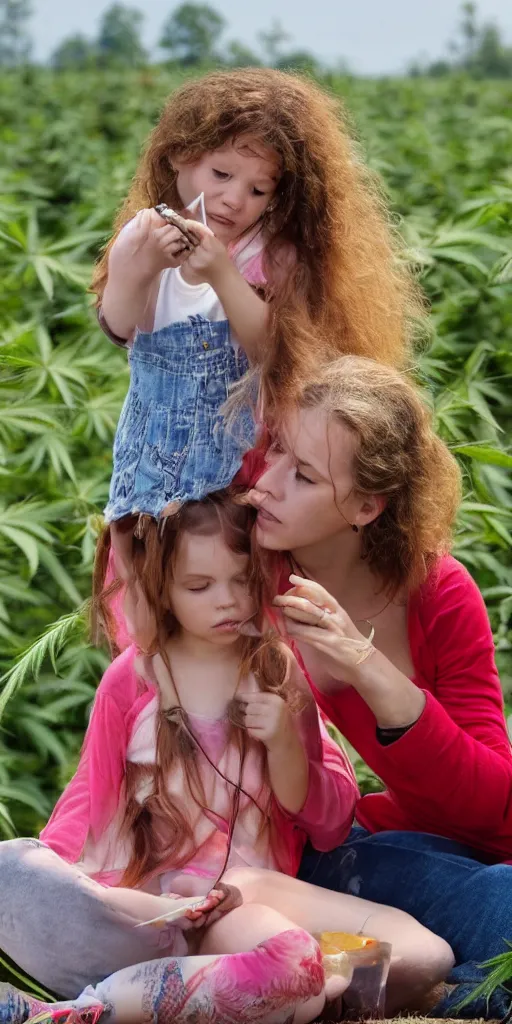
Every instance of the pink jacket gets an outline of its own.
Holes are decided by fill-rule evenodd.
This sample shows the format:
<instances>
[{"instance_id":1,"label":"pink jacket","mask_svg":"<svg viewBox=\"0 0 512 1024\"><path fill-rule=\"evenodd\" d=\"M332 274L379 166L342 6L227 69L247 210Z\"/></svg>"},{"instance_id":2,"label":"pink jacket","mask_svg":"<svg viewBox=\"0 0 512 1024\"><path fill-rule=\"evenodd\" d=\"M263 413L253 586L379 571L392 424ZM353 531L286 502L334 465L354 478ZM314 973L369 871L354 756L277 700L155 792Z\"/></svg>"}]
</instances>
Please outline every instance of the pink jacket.
<instances>
[{"instance_id":1,"label":"pink jacket","mask_svg":"<svg viewBox=\"0 0 512 1024\"><path fill-rule=\"evenodd\" d=\"M77 771L57 803L48 823L39 837L69 863L80 861L89 832L97 842L118 811L125 772L127 748L134 724L143 709L156 695L154 684L139 677L134 666L137 650L133 644L114 660L105 673L97 692ZM328 851L342 843L351 828L358 791L354 775L347 757L327 733L312 697L302 712L300 726L309 761L309 791L301 812L293 817L274 800L275 821L284 854L279 863L280 869L291 875L296 875L307 838L318 851Z\"/></svg>"}]
</instances>

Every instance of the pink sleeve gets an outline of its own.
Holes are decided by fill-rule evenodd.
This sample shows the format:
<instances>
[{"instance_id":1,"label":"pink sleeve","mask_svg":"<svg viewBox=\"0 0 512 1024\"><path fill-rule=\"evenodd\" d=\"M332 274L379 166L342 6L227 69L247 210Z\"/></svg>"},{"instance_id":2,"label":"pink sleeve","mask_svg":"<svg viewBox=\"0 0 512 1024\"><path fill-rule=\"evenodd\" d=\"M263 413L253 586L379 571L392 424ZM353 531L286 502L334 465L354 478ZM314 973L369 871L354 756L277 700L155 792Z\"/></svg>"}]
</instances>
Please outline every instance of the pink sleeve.
<instances>
[{"instance_id":1,"label":"pink sleeve","mask_svg":"<svg viewBox=\"0 0 512 1024\"><path fill-rule=\"evenodd\" d=\"M319 851L326 852L333 849L345 840L352 827L356 803L359 797L359 791L353 770L348 757L342 749L329 735L315 704L312 700L301 713L300 729L309 761L309 782L306 800L299 814L291 815L280 805L281 811L288 819L292 819L307 835L313 847Z\"/></svg>"},{"instance_id":2,"label":"pink sleeve","mask_svg":"<svg viewBox=\"0 0 512 1024\"><path fill-rule=\"evenodd\" d=\"M114 816L117 809L124 772L124 757L126 746L124 717L111 697L98 691L77 770L58 801L47 824L40 835L40 839L66 860L73 862L79 861L89 832L96 841Z\"/></svg>"},{"instance_id":3,"label":"pink sleeve","mask_svg":"<svg viewBox=\"0 0 512 1024\"><path fill-rule=\"evenodd\" d=\"M128 739L127 714L136 697L137 681L133 668L133 650L124 652L107 669L97 691L77 770L58 801L47 824L39 837L67 861L74 862L79 860L89 831L97 840L116 813L124 774Z\"/></svg>"}]
</instances>

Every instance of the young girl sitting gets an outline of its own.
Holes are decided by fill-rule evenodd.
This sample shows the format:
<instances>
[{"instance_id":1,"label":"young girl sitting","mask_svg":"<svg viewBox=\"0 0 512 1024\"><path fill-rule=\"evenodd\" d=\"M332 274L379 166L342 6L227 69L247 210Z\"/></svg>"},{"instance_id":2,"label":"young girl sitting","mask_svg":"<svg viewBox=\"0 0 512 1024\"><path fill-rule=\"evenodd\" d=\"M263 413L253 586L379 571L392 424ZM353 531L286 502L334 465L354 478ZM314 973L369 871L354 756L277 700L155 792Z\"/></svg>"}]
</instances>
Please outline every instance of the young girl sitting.
<instances>
[{"instance_id":1,"label":"young girl sitting","mask_svg":"<svg viewBox=\"0 0 512 1024\"><path fill-rule=\"evenodd\" d=\"M158 525L148 521L143 539L134 537L132 554L151 614L153 634L145 655L134 645L115 660L101 681L77 773L66 789L41 837L42 843L19 839L0 844L2 890L1 947L44 985L73 1001L56 1005L103 1015L106 1023L137 1024L144 1020L182 1024L205 1018L212 1024L249 1020L269 1024L312 1021L324 1006L325 988L320 953L312 935L324 931L364 931L394 944L387 1006L392 1010L444 976L451 963L450 948L403 913L300 883L294 877L307 838L318 850L329 850L344 840L351 826L357 790L348 760L324 730L304 679L286 648L264 627L259 569L250 556L252 510L236 505L224 494L184 506L167 524L162 543L154 544ZM0 1019L15 1024L44 1009L45 1005L4 987ZM183 896L205 897L200 909L184 910L172 921L147 922L166 915ZM109 627L108 591L100 601Z\"/></svg>"}]
</instances>

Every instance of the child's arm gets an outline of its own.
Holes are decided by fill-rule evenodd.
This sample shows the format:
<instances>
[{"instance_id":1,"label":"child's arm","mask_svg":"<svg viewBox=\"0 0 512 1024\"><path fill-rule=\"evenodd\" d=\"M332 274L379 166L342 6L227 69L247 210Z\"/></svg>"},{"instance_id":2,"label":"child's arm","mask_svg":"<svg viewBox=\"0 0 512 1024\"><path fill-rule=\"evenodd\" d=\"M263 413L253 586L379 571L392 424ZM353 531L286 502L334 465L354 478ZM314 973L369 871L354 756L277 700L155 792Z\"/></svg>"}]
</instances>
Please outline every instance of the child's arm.
<instances>
[{"instance_id":1,"label":"child's arm","mask_svg":"<svg viewBox=\"0 0 512 1024\"><path fill-rule=\"evenodd\" d=\"M307 800L296 819L297 824L306 832L314 848L320 851L329 851L342 844L347 837L352 826L357 802L360 795L354 773L348 757L342 748L329 735L316 706L313 701L310 709L302 713L304 735L310 737L306 740L310 769L310 781Z\"/></svg>"},{"instance_id":2,"label":"child's arm","mask_svg":"<svg viewBox=\"0 0 512 1024\"><path fill-rule=\"evenodd\" d=\"M292 815L298 814L305 803L308 795L309 772L307 755L293 715L282 697L272 692L256 692L243 698L246 703L245 722L248 734L253 738L263 743L267 750L267 760L271 788L276 799L286 812Z\"/></svg>"},{"instance_id":3,"label":"child's arm","mask_svg":"<svg viewBox=\"0 0 512 1024\"><path fill-rule=\"evenodd\" d=\"M183 248L184 240L178 228L166 223L154 209L145 209L140 211L131 222L122 229L110 251L108 277L102 299L102 314L111 332L119 338L128 340L132 338L137 327L146 330L152 330L160 277L162 271L167 268L180 266L189 250Z\"/></svg>"},{"instance_id":4,"label":"child's arm","mask_svg":"<svg viewBox=\"0 0 512 1024\"><path fill-rule=\"evenodd\" d=\"M290 678L304 695L303 705L299 713L291 714L285 703L274 694L263 693L251 695L250 701L254 700L258 711L257 731L250 733L263 742L267 748L270 779L274 795L284 813L293 820L308 836L316 850L329 851L342 843L350 831L359 792L353 769L345 752L328 734L303 673L295 657L288 650ZM269 710L258 709L262 698L273 698L266 701ZM246 723L249 731L250 718L247 712ZM279 712L277 702L283 706Z\"/></svg>"},{"instance_id":5,"label":"child's arm","mask_svg":"<svg viewBox=\"0 0 512 1024\"><path fill-rule=\"evenodd\" d=\"M224 309L234 335L240 343L251 362L258 362L263 354L269 323L269 305L254 290L243 277L230 258L225 247L205 225L190 221L202 241L187 257L184 268L190 268L198 281L207 281L215 291Z\"/></svg>"}]
</instances>

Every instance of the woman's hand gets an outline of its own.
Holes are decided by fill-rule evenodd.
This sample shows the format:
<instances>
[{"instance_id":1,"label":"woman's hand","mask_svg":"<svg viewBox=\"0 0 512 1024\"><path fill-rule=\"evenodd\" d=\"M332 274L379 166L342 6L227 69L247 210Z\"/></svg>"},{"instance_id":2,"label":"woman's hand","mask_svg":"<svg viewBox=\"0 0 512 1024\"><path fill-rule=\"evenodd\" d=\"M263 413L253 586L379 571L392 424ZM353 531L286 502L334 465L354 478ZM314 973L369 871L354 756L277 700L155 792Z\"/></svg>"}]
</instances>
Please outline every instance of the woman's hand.
<instances>
[{"instance_id":1,"label":"woman's hand","mask_svg":"<svg viewBox=\"0 0 512 1024\"><path fill-rule=\"evenodd\" d=\"M287 631L290 637L313 648L320 657L322 666L332 678L348 684L355 684L360 676L361 667L375 651L369 638L360 633L350 618L333 597L318 583L292 574L289 578L293 586L286 594L277 596L273 604L279 608L285 616Z\"/></svg>"}]
</instances>

